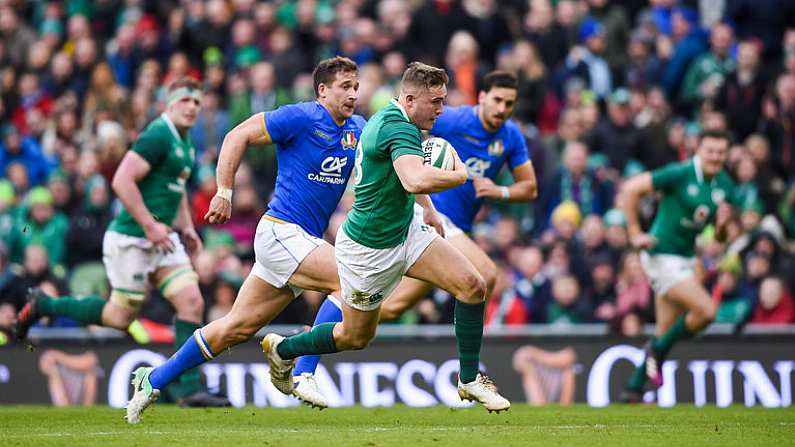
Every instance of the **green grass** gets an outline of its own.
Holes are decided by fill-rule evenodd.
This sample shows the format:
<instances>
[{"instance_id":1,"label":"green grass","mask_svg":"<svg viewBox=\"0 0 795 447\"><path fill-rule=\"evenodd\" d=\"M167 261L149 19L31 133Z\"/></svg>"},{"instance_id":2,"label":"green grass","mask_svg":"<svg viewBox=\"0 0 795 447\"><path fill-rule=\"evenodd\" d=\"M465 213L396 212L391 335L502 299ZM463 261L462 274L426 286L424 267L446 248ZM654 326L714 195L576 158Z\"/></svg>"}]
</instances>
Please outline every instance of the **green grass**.
<instances>
[{"instance_id":1,"label":"green grass","mask_svg":"<svg viewBox=\"0 0 795 447\"><path fill-rule=\"evenodd\" d=\"M166 405L150 408L141 424L132 427L122 420L123 410L104 407L59 409L40 406L0 406L0 446L51 445L86 446L102 445L125 446L209 446L233 445L237 447L299 445L305 447L410 445L415 446L452 446L475 445L498 446L554 445L623 446L661 445L683 447L708 445L731 446L772 446L795 445L795 409L727 408L680 406L668 409L646 406L614 406L597 410L585 406L536 408L517 404L508 413L490 414L481 408L455 409L440 407L421 409L401 407L371 409L359 407L318 411L304 407L281 409L247 407L239 409L182 409Z\"/></svg>"}]
</instances>

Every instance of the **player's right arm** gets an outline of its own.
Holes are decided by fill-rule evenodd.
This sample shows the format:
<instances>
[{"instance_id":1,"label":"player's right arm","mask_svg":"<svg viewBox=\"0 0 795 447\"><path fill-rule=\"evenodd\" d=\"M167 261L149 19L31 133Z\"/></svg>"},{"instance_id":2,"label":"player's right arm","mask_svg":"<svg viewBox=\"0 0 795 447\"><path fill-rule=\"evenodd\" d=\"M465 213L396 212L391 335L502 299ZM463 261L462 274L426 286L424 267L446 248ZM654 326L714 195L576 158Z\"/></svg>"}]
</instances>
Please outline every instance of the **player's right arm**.
<instances>
[{"instance_id":1,"label":"player's right arm","mask_svg":"<svg viewBox=\"0 0 795 447\"><path fill-rule=\"evenodd\" d=\"M114 192L135 221L143 228L146 238L159 248L169 252L173 251L174 247L169 237L170 229L168 225L157 221L145 205L142 195L137 183L151 171L151 165L143 156L134 150L130 150L125 155L113 177L111 186Z\"/></svg>"},{"instance_id":2,"label":"player's right arm","mask_svg":"<svg viewBox=\"0 0 795 447\"><path fill-rule=\"evenodd\" d=\"M211 203L208 211L204 218L211 224L224 223L231 217L231 199L235 176L246 148L250 145L271 144L272 140L265 124L265 113L258 113L248 118L226 134L218 158L216 174L217 192Z\"/></svg>"},{"instance_id":3,"label":"player's right arm","mask_svg":"<svg viewBox=\"0 0 795 447\"><path fill-rule=\"evenodd\" d=\"M619 208L623 211L627 220L627 229L630 242L635 249L647 249L653 247L656 242L654 237L642 231L640 224L638 213L639 201L642 196L654 191L654 187L651 172L644 172L625 181L621 188L617 204Z\"/></svg>"},{"instance_id":4,"label":"player's right arm","mask_svg":"<svg viewBox=\"0 0 795 447\"><path fill-rule=\"evenodd\" d=\"M405 190L411 193L418 194L429 194L453 188L464 184L467 180L468 176L465 166L453 151L455 157L454 170L450 171L430 166L424 164L424 160L421 156L409 155L400 156L393 161L393 165L402 184Z\"/></svg>"}]
</instances>

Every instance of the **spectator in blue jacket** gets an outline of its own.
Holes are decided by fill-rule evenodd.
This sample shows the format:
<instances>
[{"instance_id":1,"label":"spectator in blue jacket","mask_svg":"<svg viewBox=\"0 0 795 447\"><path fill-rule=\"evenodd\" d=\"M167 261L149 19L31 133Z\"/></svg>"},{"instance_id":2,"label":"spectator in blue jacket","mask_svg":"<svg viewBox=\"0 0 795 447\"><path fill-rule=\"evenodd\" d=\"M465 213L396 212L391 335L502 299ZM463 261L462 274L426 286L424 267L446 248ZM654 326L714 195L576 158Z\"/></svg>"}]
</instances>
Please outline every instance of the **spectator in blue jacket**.
<instances>
[{"instance_id":1,"label":"spectator in blue jacket","mask_svg":"<svg viewBox=\"0 0 795 447\"><path fill-rule=\"evenodd\" d=\"M15 162L23 164L26 168L30 185L34 186L43 183L46 179L48 175L56 166L55 162L44 155L40 145L37 141L31 138L21 136L17 128L12 124L5 124L0 132L2 139L0 142L0 172L5 177L8 166Z\"/></svg>"}]
</instances>

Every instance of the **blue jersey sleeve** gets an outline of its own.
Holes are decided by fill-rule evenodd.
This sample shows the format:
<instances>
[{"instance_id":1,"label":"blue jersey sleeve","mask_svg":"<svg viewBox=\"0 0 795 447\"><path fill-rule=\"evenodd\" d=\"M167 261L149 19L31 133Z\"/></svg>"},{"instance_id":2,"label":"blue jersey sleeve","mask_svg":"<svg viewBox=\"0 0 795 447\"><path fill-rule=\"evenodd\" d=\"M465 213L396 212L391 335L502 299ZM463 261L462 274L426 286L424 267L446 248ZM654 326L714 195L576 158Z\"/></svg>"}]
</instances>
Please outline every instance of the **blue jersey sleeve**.
<instances>
[{"instance_id":1,"label":"blue jersey sleeve","mask_svg":"<svg viewBox=\"0 0 795 447\"><path fill-rule=\"evenodd\" d=\"M511 138L511 146L508 153L508 163L510 168L513 169L529 160L528 147L524 136L521 131L515 123L509 121L505 124L509 127Z\"/></svg>"},{"instance_id":2,"label":"blue jersey sleeve","mask_svg":"<svg viewBox=\"0 0 795 447\"><path fill-rule=\"evenodd\" d=\"M458 118L456 113L457 109L446 107L440 116L438 117L429 133L434 136L439 136L443 138L444 135L450 135L454 130Z\"/></svg>"},{"instance_id":3,"label":"blue jersey sleeve","mask_svg":"<svg viewBox=\"0 0 795 447\"><path fill-rule=\"evenodd\" d=\"M309 120L302 104L291 104L282 106L275 110L263 114L264 126L272 142L282 145L287 145L297 136L301 134L306 124Z\"/></svg>"}]
</instances>

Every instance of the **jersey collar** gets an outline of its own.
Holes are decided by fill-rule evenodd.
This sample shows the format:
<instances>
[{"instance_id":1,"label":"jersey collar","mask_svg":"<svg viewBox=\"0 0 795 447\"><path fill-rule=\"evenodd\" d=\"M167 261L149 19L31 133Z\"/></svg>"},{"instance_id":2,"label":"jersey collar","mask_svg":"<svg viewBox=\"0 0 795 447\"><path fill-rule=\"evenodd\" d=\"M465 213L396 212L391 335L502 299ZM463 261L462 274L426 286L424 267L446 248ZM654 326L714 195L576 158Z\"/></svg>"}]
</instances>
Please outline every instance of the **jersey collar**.
<instances>
[{"instance_id":1,"label":"jersey collar","mask_svg":"<svg viewBox=\"0 0 795 447\"><path fill-rule=\"evenodd\" d=\"M164 111L161 115L161 117L167 125L170 130L175 138L179 141L182 142L183 140L176 127L172 121Z\"/></svg>"},{"instance_id":2,"label":"jersey collar","mask_svg":"<svg viewBox=\"0 0 795 447\"><path fill-rule=\"evenodd\" d=\"M411 122L411 121L408 116L406 111L396 98L392 98L391 97L390 102L391 103L399 109L404 117L407 121Z\"/></svg>"}]
</instances>

